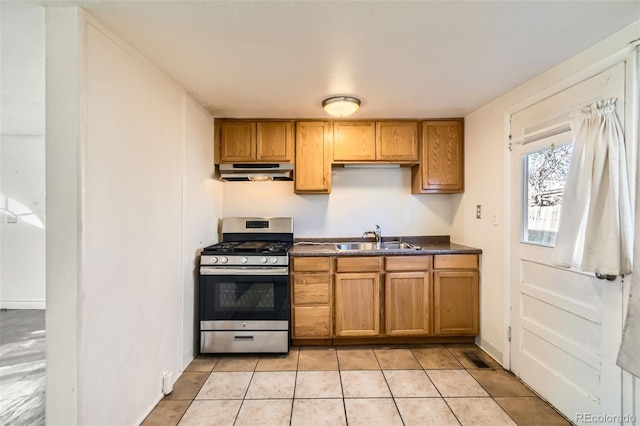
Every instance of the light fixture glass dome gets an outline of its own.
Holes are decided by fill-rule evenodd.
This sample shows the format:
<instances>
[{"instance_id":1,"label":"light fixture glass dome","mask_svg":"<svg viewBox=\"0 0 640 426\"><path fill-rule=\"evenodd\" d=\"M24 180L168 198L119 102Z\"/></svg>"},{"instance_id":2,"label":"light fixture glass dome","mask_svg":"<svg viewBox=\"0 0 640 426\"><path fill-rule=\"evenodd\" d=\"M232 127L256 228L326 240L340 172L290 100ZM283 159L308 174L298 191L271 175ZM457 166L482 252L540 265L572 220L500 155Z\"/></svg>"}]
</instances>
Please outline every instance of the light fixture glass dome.
<instances>
[{"instance_id":1,"label":"light fixture glass dome","mask_svg":"<svg viewBox=\"0 0 640 426\"><path fill-rule=\"evenodd\" d=\"M326 99L321 103L325 111L332 116L341 117L347 116L352 114L359 109L360 105L360 100L354 97L342 96L337 96Z\"/></svg>"}]
</instances>

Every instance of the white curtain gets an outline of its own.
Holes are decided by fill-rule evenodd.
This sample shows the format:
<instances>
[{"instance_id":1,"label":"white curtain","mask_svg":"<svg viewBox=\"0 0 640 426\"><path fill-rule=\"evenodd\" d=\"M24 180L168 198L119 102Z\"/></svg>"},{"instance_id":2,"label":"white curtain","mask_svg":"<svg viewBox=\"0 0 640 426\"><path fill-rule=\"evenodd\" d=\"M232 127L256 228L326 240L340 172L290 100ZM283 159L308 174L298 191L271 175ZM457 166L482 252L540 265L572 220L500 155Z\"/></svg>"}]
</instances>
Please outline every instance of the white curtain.
<instances>
[{"instance_id":1,"label":"white curtain","mask_svg":"<svg viewBox=\"0 0 640 426\"><path fill-rule=\"evenodd\" d=\"M640 238L634 238L634 253L633 268L636 272L630 276L631 282L626 319L624 323L622 338L617 360L617 365L636 376L640 379L640 357L638 353L640 346ZM640 229L640 200L637 189L640 184L640 134L639 112L640 106L640 93L638 89L640 85L640 74L639 70L640 54L637 45L630 61L633 70L631 75L635 76L630 84L628 91L631 95L627 99L627 107L632 111L632 115L637 117L635 122L628 123L627 143L629 147L628 154L636 161L630 163L630 174L635 176L635 185L632 179L631 195L635 200L635 229Z\"/></svg>"},{"instance_id":2,"label":"white curtain","mask_svg":"<svg viewBox=\"0 0 640 426\"><path fill-rule=\"evenodd\" d=\"M562 204L561 216L553 256L553 263L565 267L575 267L583 271L609 275L630 274L632 266L633 227L625 145L623 131L615 111L616 98L612 98L591 104L572 114L571 127L574 138L574 149Z\"/></svg>"}]
</instances>

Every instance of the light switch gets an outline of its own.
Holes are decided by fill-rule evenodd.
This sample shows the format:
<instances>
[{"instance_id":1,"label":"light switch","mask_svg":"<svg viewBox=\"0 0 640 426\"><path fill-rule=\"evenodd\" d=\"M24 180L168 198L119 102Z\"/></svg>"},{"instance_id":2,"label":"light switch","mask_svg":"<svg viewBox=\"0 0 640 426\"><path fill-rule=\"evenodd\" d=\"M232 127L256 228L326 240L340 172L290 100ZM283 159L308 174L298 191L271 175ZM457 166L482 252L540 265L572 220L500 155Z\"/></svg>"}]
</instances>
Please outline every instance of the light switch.
<instances>
[{"instance_id":1,"label":"light switch","mask_svg":"<svg viewBox=\"0 0 640 426\"><path fill-rule=\"evenodd\" d=\"M481 219L481 205L476 205L476 217L477 219Z\"/></svg>"}]
</instances>

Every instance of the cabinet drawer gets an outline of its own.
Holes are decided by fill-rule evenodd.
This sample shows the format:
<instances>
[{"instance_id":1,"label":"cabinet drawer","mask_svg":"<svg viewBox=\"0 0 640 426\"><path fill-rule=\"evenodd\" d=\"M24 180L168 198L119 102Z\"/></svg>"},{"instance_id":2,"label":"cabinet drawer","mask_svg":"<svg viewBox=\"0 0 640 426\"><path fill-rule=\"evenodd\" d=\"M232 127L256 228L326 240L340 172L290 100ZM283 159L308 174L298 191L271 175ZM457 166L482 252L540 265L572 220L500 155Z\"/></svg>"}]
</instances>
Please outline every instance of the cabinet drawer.
<instances>
[{"instance_id":1,"label":"cabinet drawer","mask_svg":"<svg viewBox=\"0 0 640 426\"><path fill-rule=\"evenodd\" d=\"M428 271L431 266L431 256L394 256L385 258L385 270L390 271Z\"/></svg>"},{"instance_id":2,"label":"cabinet drawer","mask_svg":"<svg viewBox=\"0 0 640 426\"><path fill-rule=\"evenodd\" d=\"M336 257L336 272L368 272L366 271L380 272L382 265L382 257Z\"/></svg>"},{"instance_id":3,"label":"cabinet drawer","mask_svg":"<svg viewBox=\"0 0 640 426\"><path fill-rule=\"evenodd\" d=\"M454 255L438 255L434 256L434 269L459 269L463 268L468 269L476 269L479 267L478 262L478 256L475 254L458 254Z\"/></svg>"},{"instance_id":4,"label":"cabinet drawer","mask_svg":"<svg viewBox=\"0 0 640 426\"><path fill-rule=\"evenodd\" d=\"M307 272L324 272L330 270L330 257L291 257L292 264L292 268L294 272L304 271Z\"/></svg>"},{"instance_id":5,"label":"cabinet drawer","mask_svg":"<svg viewBox=\"0 0 640 426\"><path fill-rule=\"evenodd\" d=\"M293 338L330 338L332 334L331 331L331 309L327 306L320 306L316 307L293 307L293 331L292 329Z\"/></svg>"},{"instance_id":6,"label":"cabinet drawer","mask_svg":"<svg viewBox=\"0 0 640 426\"><path fill-rule=\"evenodd\" d=\"M331 280L329 274L294 274L293 279L293 304L298 305L329 304L330 300L330 284Z\"/></svg>"}]
</instances>

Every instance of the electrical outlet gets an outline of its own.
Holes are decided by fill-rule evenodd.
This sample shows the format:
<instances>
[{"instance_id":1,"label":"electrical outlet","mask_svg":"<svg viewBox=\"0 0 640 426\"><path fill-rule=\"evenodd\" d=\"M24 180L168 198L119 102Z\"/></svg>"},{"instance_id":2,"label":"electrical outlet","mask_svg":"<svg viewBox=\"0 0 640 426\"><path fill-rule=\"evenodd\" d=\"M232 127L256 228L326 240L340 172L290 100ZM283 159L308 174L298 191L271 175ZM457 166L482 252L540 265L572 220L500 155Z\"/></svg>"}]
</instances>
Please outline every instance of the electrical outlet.
<instances>
[{"instance_id":1,"label":"electrical outlet","mask_svg":"<svg viewBox=\"0 0 640 426\"><path fill-rule=\"evenodd\" d=\"M476 205L476 217L477 219L481 219L481 205Z\"/></svg>"},{"instance_id":2,"label":"electrical outlet","mask_svg":"<svg viewBox=\"0 0 640 426\"><path fill-rule=\"evenodd\" d=\"M499 226L499 220L498 215L497 213L493 213L492 218L492 222L493 226Z\"/></svg>"},{"instance_id":3,"label":"electrical outlet","mask_svg":"<svg viewBox=\"0 0 640 426\"><path fill-rule=\"evenodd\" d=\"M7 216L7 223L17 223L18 219L16 215L11 215Z\"/></svg>"}]
</instances>

